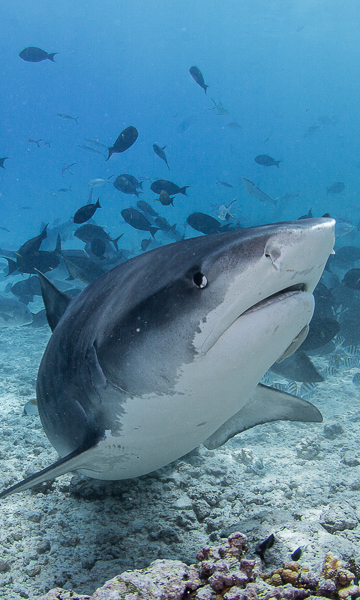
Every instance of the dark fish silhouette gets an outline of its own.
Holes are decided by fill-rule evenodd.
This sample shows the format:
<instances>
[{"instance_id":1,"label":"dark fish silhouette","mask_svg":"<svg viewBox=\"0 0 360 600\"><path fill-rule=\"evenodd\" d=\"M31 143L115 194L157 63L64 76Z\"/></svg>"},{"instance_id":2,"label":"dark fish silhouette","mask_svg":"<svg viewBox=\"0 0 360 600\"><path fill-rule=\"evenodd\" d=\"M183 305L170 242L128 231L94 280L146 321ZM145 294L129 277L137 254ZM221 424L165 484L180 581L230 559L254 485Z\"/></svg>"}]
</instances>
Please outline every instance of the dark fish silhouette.
<instances>
[{"instance_id":1,"label":"dark fish silhouette","mask_svg":"<svg viewBox=\"0 0 360 600\"><path fill-rule=\"evenodd\" d=\"M301 350L306 351L310 351L316 349L325 345L333 339L335 335L339 333L340 325L334 318L328 318L316 317L311 320L308 334L301 346Z\"/></svg>"},{"instance_id":2,"label":"dark fish silhouette","mask_svg":"<svg viewBox=\"0 0 360 600\"><path fill-rule=\"evenodd\" d=\"M103 274L104 274L104 270L100 266L85 255L83 257L79 256L63 257L65 263L68 270L69 274L68 280L78 279L83 283L87 285L96 279Z\"/></svg>"},{"instance_id":3,"label":"dark fish silhouette","mask_svg":"<svg viewBox=\"0 0 360 600\"><path fill-rule=\"evenodd\" d=\"M299 219L296 220L302 220L306 219L313 218L312 209L313 208L310 208L307 214L305 214L297 218Z\"/></svg>"},{"instance_id":4,"label":"dark fish silhouette","mask_svg":"<svg viewBox=\"0 0 360 600\"><path fill-rule=\"evenodd\" d=\"M137 189L139 186L137 180L130 175L126 174L122 174L117 177L113 183L113 185L117 190L127 194L136 195L139 199L139 193ZM136 183L133 183L135 179Z\"/></svg>"},{"instance_id":5,"label":"dark fish silhouette","mask_svg":"<svg viewBox=\"0 0 360 600\"><path fill-rule=\"evenodd\" d=\"M233 130L241 129L241 125L238 122L234 121L227 124L227 127Z\"/></svg>"},{"instance_id":6,"label":"dark fish silhouette","mask_svg":"<svg viewBox=\"0 0 360 600\"><path fill-rule=\"evenodd\" d=\"M229 188L233 188L234 186L231 184L224 181L220 181L218 178L216 184L220 184L225 187Z\"/></svg>"},{"instance_id":7,"label":"dark fish silhouette","mask_svg":"<svg viewBox=\"0 0 360 600\"><path fill-rule=\"evenodd\" d=\"M137 207L145 213L146 213L153 217L157 217L158 215L158 213L152 208L150 204L143 200L139 200L137 203Z\"/></svg>"},{"instance_id":8,"label":"dark fish silhouette","mask_svg":"<svg viewBox=\"0 0 360 600\"><path fill-rule=\"evenodd\" d=\"M79 224L85 223L87 221L94 215L97 209L101 207L99 203L99 198L95 204L88 204L84 206L77 210L74 216L74 223Z\"/></svg>"},{"instance_id":9,"label":"dark fish silhouette","mask_svg":"<svg viewBox=\"0 0 360 600\"><path fill-rule=\"evenodd\" d=\"M40 283L38 277L34 275L27 279L16 282L10 289L11 293L15 295L19 300L25 304L32 302L34 295L41 296L41 290Z\"/></svg>"},{"instance_id":10,"label":"dark fish silhouette","mask_svg":"<svg viewBox=\"0 0 360 600\"><path fill-rule=\"evenodd\" d=\"M65 120L72 120L76 122L78 125L78 121L79 117L72 117L71 115L58 113L57 116L62 119Z\"/></svg>"},{"instance_id":11,"label":"dark fish silhouette","mask_svg":"<svg viewBox=\"0 0 360 600\"><path fill-rule=\"evenodd\" d=\"M153 149L156 155L160 157L166 164L169 170L170 170L170 168L165 154L164 149L167 147L165 146L161 148L158 144L153 144Z\"/></svg>"},{"instance_id":12,"label":"dark fish silhouette","mask_svg":"<svg viewBox=\"0 0 360 600\"><path fill-rule=\"evenodd\" d=\"M18 250L17 255L23 257L27 255L30 255L38 251L39 251L42 241L47 238L47 230L48 224L46 224L43 229L39 235L25 242Z\"/></svg>"},{"instance_id":13,"label":"dark fish silhouette","mask_svg":"<svg viewBox=\"0 0 360 600\"><path fill-rule=\"evenodd\" d=\"M141 241L141 249L143 252L146 251L149 246L150 245L152 240L146 238Z\"/></svg>"},{"instance_id":14,"label":"dark fish silhouette","mask_svg":"<svg viewBox=\"0 0 360 600\"><path fill-rule=\"evenodd\" d=\"M211 216L204 213L199 212L195 212L187 217L186 221L195 230L205 234L211 234L219 232L221 227L221 223Z\"/></svg>"},{"instance_id":15,"label":"dark fish silhouette","mask_svg":"<svg viewBox=\"0 0 360 600\"><path fill-rule=\"evenodd\" d=\"M260 556L261 560L264 560L264 555L265 551L272 547L275 541L275 537L272 533L269 537L257 546L254 552L259 556Z\"/></svg>"},{"instance_id":16,"label":"dark fish silhouette","mask_svg":"<svg viewBox=\"0 0 360 600\"><path fill-rule=\"evenodd\" d=\"M176 230L176 224L172 225L169 224L167 220L163 217L160 216L155 219L155 224L164 232L168 234L171 230L174 234Z\"/></svg>"},{"instance_id":17,"label":"dark fish silhouette","mask_svg":"<svg viewBox=\"0 0 360 600\"><path fill-rule=\"evenodd\" d=\"M159 193L159 198L154 199L161 202L160 203L164 206L168 206L170 205L174 206L173 201L175 197L170 197L169 195L165 190L161 190L160 195Z\"/></svg>"},{"instance_id":18,"label":"dark fish silhouette","mask_svg":"<svg viewBox=\"0 0 360 600\"><path fill-rule=\"evenodd\" d=\"M125 209L121 211L121 214L124 219L129 225L138 230L145 231L149 231L153 238L154 238L156 232L159 231L159 228L153 227L149 220L141 213L134 208L130 207Z\"/></svg>"},{"instance_id":19,"label":"dark fish silhouette","mask_svg":"<svg viewBox=\"0 0 360 600\"><path fill-rule=\"evenodd\" d=\"M163 190L170 195L180 193L187 196L186 191L189 186L184 186L180 188L180 187L173 183L169 181L165 180L157 180L151 184L150 188L154 193L159 194Z\"/></svg>"},{"instance_id":20,"label":"dark fish silhouette","mask_svg":"<svg viewBox=\"0 0 360 600\"><path fill-rule=\"evenodd\" d=\"M40 235L30 240L23 245L16 254L16 262L10 258L6 258L9 266L8 276L17 271L21 273L35 274L39 271L44 272L55 269L60 263L61 243L60 235L58 234L55 250L51 252L47 251L41 251L37 249L40 245L42 241L41 236L43 235L44 231Z\"/></svg>"},{"instance_id":21,"label":"dark fish silhouette","mask_svg":"<svg viewBox=\"0 0 360 600\"><path fill-rule=\"evenodd\" d=\"M360 269L350 269L345 275L342 281L343 285L346 287L356 290L360 290Z\"/></svg>"},{"instance_id":22,"label":"dark fish silhouette","mask_svg":"<svg viewBox=\"0 0 360 600\"><path fill-rule=\"evenodd\" d=\"M4 161L8 159L10 157L2 157L4 158L0 158L0 166L1 168L5 168L4 165Z\"/></svg>"},{"instance_id":23,"label":"dark fish silhouette","mask_svg":"<svg viewBox=\"0 0 360 600\"><path fill-rule=\"evenodd\" d=\"M135 142L138 136L138 132L136 128L132 126L130 126L125 129L122 132L118 137L113 146L108 148L109 154L107 160L109 160L110 156L114 153L121 153L125 151L131 147Z\"/></svg>"},{"instance_id":24,"label":"dark fish silhouette","mask_svg":"<svg viewBox=\"0 0 360 600\"><path fill-rule=\"evenodd\" d=\"M112 242L118 251L117 241L121 238L123 234L122 234L115 239L112 239L107 232L105 232L103 228L97 225L90 224L86 224L82 225L76 230L74 234L77 238L86 243L90 242L95 238L101 239L105 241Z\"/></svg>"},{"instance_id":25,"label":"dark fish silhouette","mask_svg":"<svg viewBox=\"0 0 360 600\"><path fill-rule=\"evenodd\" d=\"M34 63L43 61L47 59L55 63L54 56L59 53L48 53L41 49L36 47L28 47L20 52L19 57L27 62L34 62Z\"/></svg>"},{"instance_id":26,"label":"dark fish silhouette","mask_svg":"<svg viewBox=\"0 0 360 600\"><path fill-rule=\"evenodd\" d=\"M104 258L105 249L106 249L105 241L101 239L97 238L93 238L91 242L91 252L98 258Z\"/></svg>"},{"instance_id":27,"label":"dark fish silhouette","mask_svg":"<svg viewBox=\"0 0 360 600\"><path fill-rule=\"evenodd\" d=\"M331 188L327 188L327 194L337 194L343 192L345 188L345 184L341 182L336 182L329 187Z\"/></svg>"},{"instance_id":28,"label":"dark fish silhouette","mask_svg":"<svg viewBox=\"0 0 360 600\"><path fill-rule=\"evenodd\" d=\"M275 166L279 167L281 160L277 161L271 157L267 155L259 155L254 158L254 161L259 165L271 167L269 166Z\"/></svg>"},{"instance_id":29,"label":"dark fish silhouette","mask_svg":"<svg viewBox=\"0 0 360 600\"><path fill-rule=\"evenodd\" d=\"M42 140L43 139L35 140L34 138L30 138L29 137L28 142L31 143L37 144L38 147L40 147L40 143Z\"/></svg>"},{"instance_id":30,"label":"dark fish silhouette","mask_svg":"<svg viewBox=\"0 0 360 600\"><path fill-rule=\"evenodd\" d=\"M298 561L300 558L302 554L302 549L303 548L299 547L291 554L291 560L294 561Z\"/></svg>"},{"instance_id":31,"label":"dark fish silhouette","mask_svg":"<svg viewBox=\"0 0 360 600\"><path fill-rule=\"evenodd\" d=\"M205 84L203 75L202 74L200 70L197 66L192 66L189 70L190 73L193 78L198 85L204 89L206 95L207 88L209 87L209 86Z\"/></svg>"}]
</instances>

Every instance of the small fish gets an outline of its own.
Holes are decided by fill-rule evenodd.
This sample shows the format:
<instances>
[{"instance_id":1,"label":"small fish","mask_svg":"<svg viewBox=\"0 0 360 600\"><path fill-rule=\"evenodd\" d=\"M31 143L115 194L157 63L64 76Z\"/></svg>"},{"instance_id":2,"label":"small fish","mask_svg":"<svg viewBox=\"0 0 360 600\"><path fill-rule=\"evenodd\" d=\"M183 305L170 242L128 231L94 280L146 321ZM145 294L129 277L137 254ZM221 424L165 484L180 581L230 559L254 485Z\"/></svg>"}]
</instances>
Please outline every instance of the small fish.
<instances>
[{"instance_id":1,"label":"small fish","mask_svg":"<svg viewBox=\"0 0 360 600\"><path fill-rule=\"evenodd\" d=\"M267 143L269 140L274 130L271 130L270 132L263 141L263 143Z\"/></svg>"},{"instance_id":2,"label":"small fish","mask_svg":"<svg viewBox=\"0 0 360 600\"><path fill-rule=\"evenodd\" d=\"M102 143L97 140L83 138L85 139L85 141L89 142L89 143L99 147L100 148L108 149L106 145Z\"/></svg>"},{"instance_id":3,"label":"small fish","mask_svg":"<svg viewBox=\"0 0 360 600\"><path fill-rule=\"evenodd\" d=\"M200 70L197 66L192 66L189 70L190 74L198 85L203 89L204 89L206 95L207 88L209 87L209 86L205 84L203 75L202 74Z\"/></svg>"},{"instance_id":4,"label":"small fish","mask_svg":"<svg viewBox=\"0 0 360 600\"><path fill-rule=\"evenodd\" d=\"M76 122L78 125L78 121L79 117L75 117L65 114L63 114L57 113L57 116L62 119L65 120L72 120Z\"/></svg>"},{"instance_id":5,"label":"small fish","mask_svg":"<svg viewBox=\"0 0 360 600\"><path fill-rule=\"evenodd\" d=\"M306 382L308 383L302 383L301 387L300 388L300 397L304 398L307 397L311 396L314 392L316 388L316 384L314 383L310 383Z\"/></svg>"},{"instance_id":6,"label":"small fish","mask_svg":"<svg viewBox=\"0 0 360 600\"><path fill-rule=\"evenodd\" d=\"M325 378L328 376L332 377L336 376L338 371L336 367L332 366L327 366L322 372L322 373Z\"/></svg>"},{"instance_id":7,"label":"small fish","mask_svg":"<svg viewBox=\"0 0 360 600\"><path fill-rule=\"evenodd\" d=\"M47 59L55 63L54 56L59 53L48 53L41 49L36 47L28 47L20 52L19 57L23 60L27 62L34 62L34 63L43 61Z\"/></svg>"},{"instance_id":8,"label":"small fish","mask_svg":"<svg viewBox=\"0 0 360 600\"><path fill-rule=\"evenodd\" d=\"M87 185L91 187L92 188L96 188L103 187L104 184L108 182L109 183L111 183L110 180L114 175L112 175L106 179L97 178L95 179L90 180Z\"/></svg>"},{"instance_id":9,"label":"small fish","mask_svg":"<svg viewBox=\"0 0 360 600\"><path fill-rule=\"evenodd\" d=\"M343 348L344 352L349 355L354 357L355 356L360 356L360 347L355 345L350 345ZM337 338L337 342L338 341L341 336L338 336Z\"/></svg>"},{"instance_id":10,"label":"small fish","mask_svg":"<svg viewBox=\"0 0 360 600\"><path fill-rule=\"evenodd\" d=\"M298 387L296 382L294 381L290 381L287 387L288 394L289 393L295 395L297 395L297 387Z\"/></svg>"},{"instance_id":11,"label":"small fish","mask_svg":"<svg viewBox=\"0 0 360 600\"><path fill-rule=\"evenodd\" d=\"M222 205L219 207L217 215L219 219L223 221L227 221L231 218L235 218L237 214L231 214L229 210L233 203L237 201L236 200L235 198L228 206L224 205Z\"/></svg>"},{"instance_id":12,"label":"small fish","mask_svg":"<svg viewBox=\"0 0 360 600\"><path fill-rule=\"evenodd\" d=\"M37 144L38 147L40 147L40 143L42 140L43 139L36 140L33 138L28 138L28 142L31 143Z\"/></svg>"},{"instance_id":13,"label":"small fish","mask_svg":"<svg viewBox=\"0 0 360 600\"><path fill-rule=\"evenodd\" d=\"M258 544L254 552L256 555L260 556L261 560L264 560L264 555L266 550L270 549L274 544L275 542L275 538L274 534L272 534L262 542Z\"/></svg>"},{"instance_id":14,"label":"small fish","mask_svg":"<svg viewBox=\"0 0 360 600\"><path fill-rule=\"evenodd\" d=\"M180 193L187 196L186 191L189 186L184 186L180 188L180 187L173 183L169 181L165 180L157 180L151 184L150 188L155 194L160 194L162 190L166 191L170 195Z\"/></svg>"},{"instance_id":15,"label":"small fish","mask_svg":"<svg viewBox=\"0 0 360 600\"><path fill-rule=\"evenodd\" d=\"M10 232L10 230L5 227L0 227L1 230L8 232Z\"/></svg>"},{"instance_id":16,"label":"small fish","mask_svg":"<svg viewBox=\"0 0 360 600\"><path fill-rule=\"evenodd\" d=\"M143 200L139 200L137 203L137 207L145 213L146 213L153 217L157 217L158 215L158 213L152 208L150 204Z\"/></svg>"},{"instance_id":17,"label":"small fish","mask_svg":"<svg viewBox=\"0 0 360 600\"><path fill-rule=\"evenodd\" d=\"M284 204L297 197L300 197L300 192L299 192L295 194L290 193L286 193L281 197L279 198L279 202L283 203Z\"/></svg>"},{"instance_id":18,"label":"small fish","mask_svg":"<svg viewBox=\"0 0 360 600\"><path fill-rule=\"evenodd\" d=\"M275 205L276 205L277 201L277 199L274 200L261 190L258 185L245 178L241 178L242 183L244 187L248 192L250 195L261 201L263 201L271 203Z\"/></svg>"},{"instance_id":19,"label":"small fish","mask_svg":"<svg viewBox=\"0 0 360 600\"><path fill-rule=\"evenodd\" d=\"M108 158L105 160L109 160L113 153L122 153L128 149L134 144L138 137L138 131L134 126L129 126L123 130L116 140L113 146L108 148Z\"/></svg>"},{"instance_id":20,"label":"small fish","mask_svg":"<svg viewBox=\"0 0 360 600\"><path fill-rule=\"evenodd\" d=\"M299 547L291 554L291 560L294 561L298 561L300 558L302 554L302 549L303 548Z\"/></svg>"},{"instance_id":21,"label":"small fish","mask_svg":"<svg viewBox=\"0 0 360 600\"><path fill-rule=\"evenodd\" d=\"M137 179L133 176L128 174L122 174L117 177L113 183L113 185L117 190L122 192L126 194L132 194L139 198L139 192L137 188L141 186Z\"/></svg>"},{"instance_id":22,"label":"small fish","mask_svg":"<svg viewBox=\"0 0 360 600\"><path fill-rule=\"evenodd\" d=\"M330 192L330 194L337 194L342 193L345 189L345 184L341 182L336 182L329 187L331 188L326 188L327 190L327 196Z\"/></svg>"},{"instance_id":23,"label":"small fish","mask_svg":"<svg viewBox=\"0 0 360 600\"><path fill-rule=\"evenodd\" d=\"M305 133L303 137L306 138L310 137L311 136L315 133L321 130L322 126L317 124L310 126Z\"/></svg>"},{"instance_id":24,"label":"small fish","mask_svg":"<svg viewBox=\"0 0 360 600\"><path fill-rule=\"evenodd\" d=\"M105 156L105 153L99 150L88 145L78 144L77 143L77 147L86 151L102 155L103 156Z\"/></svg>"},{"instance_id":25,"label":"small fish","mask_svg":"<svg viewBox=\"0 0 360 600\"><path fill-rule=\"evenodd\" d=\"M229 188L233 188L234 187L233 185L229 183L224 181L219 181L221 180L217 179L216 184L220 184L225 187Z\"/></svg>"},{"instance_id":26,"label":"small fish","mask_svg":"<svg viewBox=\"0 0 360 600\"><path fill-rule=\"evenodd\" d=\"M10 157L2 157L4 158L0 158L0 166L1 168L5 168L4 165L4 161L8 159Z\"/></svg>"},{"instance_id":27,"label":"small fish","mask_svg":"<svg viewBox=\"0 0 360 600\"><path fill-rule=\"evenodd\" d=\"M227 116L230 114L228 110L222 103L216 103L214 99L211 98L212 102L214 103L214 107L207 110L213 110L216 108L218 112L217 111L217 115Z\"/></svg>"},{"instance_id":28,"label":"small fish","mask_svg":"<svg viewBox=\"0 0 360 600\"><path fill-rule=\"evenodd\" d=\"M61 171L63 177L65 174L65 172L69 172L70 174L74 175L74 173L70 171L70 168L75 165L77 164L74 162L67 166L65 165L67 164L63 164Z\"/></svg>"},{"instance_id":29,"label":"small fish","mask_svg":"<svg viewBox=\"0 0 360 600\"><path fill-rule=\"evenodd\" d=\"M30 210L33 208L30 206L19 206L18 204L18 210Z\"/></svg>"},{"instance_id":30,"label":"small fish","mask_svg":"<svg viewBox=\"0 0 360 600\"><path fill-rule=\"evenodd\" d=\"M297 220L302 220L306 219L313 218L312 208L311 207L307 214L305 214L299 217Z\"/></svg>"},{"instance_id":31,"label":"small fish","mask_svg":"<svg viewBox=\"0 0 360 600\"><path fill-rule=\"evenodd\" d=\"M241 129L241 125L238 122L234 121L226 124L227 127L233 130Z\"/></svg>"},{"instance_id":32,"label":"small fish","mask_svg":"<svg viewBox=\"0 0 360 600\"><path fill-rule=\"evenodd\" d=\"M170 197L168 193L164 190L161 190L160 195L159 193L159 198L154 199L161 202L160 203L164 206L168 206L170 205L174 206L173 201L175 197Z\"/></svg>"},{"instance_id":33,"label":"small fish","mask_svg":"<svg viewBox=\"0 0 360 600\"><path fill-rule=\"evenodd\" d=\"M50 149L50 146L52 142L52 140L48 141L46 141L44 142L44 146L48 146Z\"/></svg>"},{"instance_id":34,"label":"small fish","mask_svg":"<svg viewBox=\"0 0 360 600\"><path fill-rule=\"evenodd\" d=\"M352 379L352 383L357 387L360 387L360 374L359 372L355 374Z\"/></svg>"},{"instance_id":35,"label":"small fish","mask_svg":"<svg viewBox=\"0 0 360 600\"><path fill-rule=\"evenodd\" d=\"M38 411L37 402L36 398L27 402L24 407L24 413L27 417L28 416L38 415Z\"/></svg>"},{"instance_id":36,"label":"small fish","mask_svg":"<svg viewBox=\"0 0 360 600\"><path fill-rule=\"evenodd\" d=\"M102 239L97 238L93 238L90 245L91 249L91 251L96 257L101 259L104 258L104 255L106 247L105 241Z\"/></svg>"},{"instance_id":37,"label":"small fish","mask_svg":"<svg viewBox=\"0 0 360 600\"><path fill-rule=\"evenodd\" d=\"M77 210L75 214L73 219L75 224L80 224L84 223L90 219L95 213L97 209L101 207L99 203L99 198L95 204L88 204L84 206Z\"/></svg>"},{"instance_id":38,"label":"small fish","mask_svg":"<svg viewBox=\"0 0 360 600\"><path fill-rule=\"evenodd\" d=\"M221 223L211 216L200 212L190 214L185 221L194 229L204 234L211 234L219 232L221 225Z\"/></svg>"},{"instance_id":39,"label":"small fish","mask_svg":"<svg viewBox=\"0 0 360 600\"><path fill-rule=\"evenodd\" d=\"M156 155L160 157L166 164L169 170L170 170L166 156L164 150L166 147L167 146L161 147L158 144L154 143L153 145L153 149Z\"/></svg>"},{"instance_id":40,"label":"small fish","mask_svg":"<svg viewBox=\"0 0 360 600\"><path fill-rule=\"evenodd\" d=\"M277 161L271 157L267 155L259 155L254 158L255 162L260 165L269 167L273 166L277 166L279 169L280 162L282 161Z\"/></svg>"},{"instance_id":41,"label":"small fish","mask_svg":"<svg viewBox=\"0 0 360 600\"><path fill-rule=\"evenodd\" d=\"M360 269L351 269L345 274L343 279L342 282L345 287L355 290L360 290Z\"/></svg>"},{"instance_id":42,"label":"small fish","mask_svg":"<svg viewBox=\"0 0 360 600\"><path fill-rule=\"evenodd\" d=\"M154 238L156 232L159 231L159 228L153 226L144 215L137 210L133 208L127 208L123 210L122 209L121 214L124 219L129 225L138 230L145 231L149 231L153 238Z\"/></svg>"},{"instance_id":43,"label":"small fish","mask_svg":"<svg viewBox=\"0 0 360 600\"><path fill-rule=\"evenodd\" d=\"M145 252L153 240L146 238L141 241L141 249L144 253Z\"/></svg>"},{"instance_id":44,"label":"small fish","mask_svg":"<svg viewBox=\"0 0 360 600\"><path fill-rule=\"evenodd\" d=\"M67 187L69 188L61 188L56 191L64 193L71 191L71 186Z\"/></svg>"}]
</instances>

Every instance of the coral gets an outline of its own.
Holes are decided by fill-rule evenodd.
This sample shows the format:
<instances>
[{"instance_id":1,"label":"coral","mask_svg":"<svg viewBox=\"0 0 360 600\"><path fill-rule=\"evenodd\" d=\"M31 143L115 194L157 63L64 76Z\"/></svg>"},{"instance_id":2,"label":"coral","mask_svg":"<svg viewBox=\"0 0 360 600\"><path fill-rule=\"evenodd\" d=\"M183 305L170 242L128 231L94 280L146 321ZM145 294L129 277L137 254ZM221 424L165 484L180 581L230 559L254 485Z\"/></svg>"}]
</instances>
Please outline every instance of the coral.
<instances>
[{"instance_id":1,"label":"coral","mask_svg":"<svg viewBox=\"0 0 360 600\"><path fill-rule=\"evenodd\" d=\"M245 555L248 549L246 536L237 532L229 536L228 540L218 547L207 546L198 552L197 557L199 564L189 566L179 561L169 560L156 560L146 569L125 572L109 581L91 596L84 596L58 588L37 599L40 600L204 600L288 600L302 600L309 597L328 598L336 600L343 600L359 593L359 588L353 583L354 574L342 564L340 560L330 552L326 556L319 576L294 561L284 563L283 567L266 574L261 574L261 562L259 558L252 560L246 559Z\"/></svg>"}]
</instances>

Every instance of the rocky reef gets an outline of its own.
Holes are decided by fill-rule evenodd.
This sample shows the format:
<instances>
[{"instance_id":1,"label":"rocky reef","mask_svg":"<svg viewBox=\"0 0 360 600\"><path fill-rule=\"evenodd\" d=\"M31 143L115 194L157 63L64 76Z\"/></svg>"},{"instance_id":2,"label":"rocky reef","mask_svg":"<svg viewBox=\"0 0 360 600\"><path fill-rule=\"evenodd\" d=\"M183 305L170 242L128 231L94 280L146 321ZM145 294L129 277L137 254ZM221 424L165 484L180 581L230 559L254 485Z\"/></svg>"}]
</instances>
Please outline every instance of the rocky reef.
<instances>
[{"instance_id":1,"label":"rocky reef","mask_svg":"<svg viewBox=\"0 0 360 600\"><path fill-rule=\"evenodd\" d=\"M283 567L264 573L261 558L247 559L246 554L248 549L246 536L238 532L230 535L227 541L218 547L205 546L197 555L198 564L189 566L178 560L156 560L146 569L127 571L105 583L103 587L97 589L92 596L78 594L68 590L56 588L36 600L257 600L269 600L274 598L278 600L301 600L307 598L324 598L338 600L358 597L360 590L354 581L359 567L354 563L345 565L335 556L329 552L326 556L320 573L313 572L308 568L295 561L284 563Z\"/></svg>"}]
</instances>

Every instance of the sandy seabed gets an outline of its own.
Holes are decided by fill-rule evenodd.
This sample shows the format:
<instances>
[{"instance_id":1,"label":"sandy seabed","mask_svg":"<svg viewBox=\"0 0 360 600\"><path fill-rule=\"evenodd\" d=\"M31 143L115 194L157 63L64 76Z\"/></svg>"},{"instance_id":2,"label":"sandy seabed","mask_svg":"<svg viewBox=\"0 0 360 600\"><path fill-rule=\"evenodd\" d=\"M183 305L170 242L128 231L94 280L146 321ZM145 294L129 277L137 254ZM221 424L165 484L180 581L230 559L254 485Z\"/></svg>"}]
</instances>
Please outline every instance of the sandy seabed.
<instances>
[{"instance_id":1,"label":"sandy seabed","mask_svg":"<svg viewBox=\"0 0 360 600\"><path fill-rule=\"evenodd\" d=\"M202 447L159 471L138 479L103 483L71 473L43 486L41 494L28 491L2 499L0 514L0 597L7 600L34 599L52 588L61 587L89 595L106 581L127 569L143 568L156 559L178 559L190 564L195 562L196 553L204 544L215 544L235 530L247 534L251 555L258 544L274 532L276 542L265 555L265 568L271 569L282 565L298 547L302 547L301 563L320 570L326 552L330 550L346 561L350 559L360 560L360 427L360 391L351 380L360 367L347 368L339 362L336 372L313 390L310 400L323 412L323 424L309 424L280 422L259 426L235 438L218 450L209 451ZM39 328L25 327L0 331L1 409L0 459L1 463L1 489L52 463L58 456L43 432L39 417L24 415L24 405L35 396L37 370L50 333L48 326ZM317 368L323 370L329 366L329 354L313 358ZM274 376L272 381L285 381Z\"/></svg>"}]
</instances>

